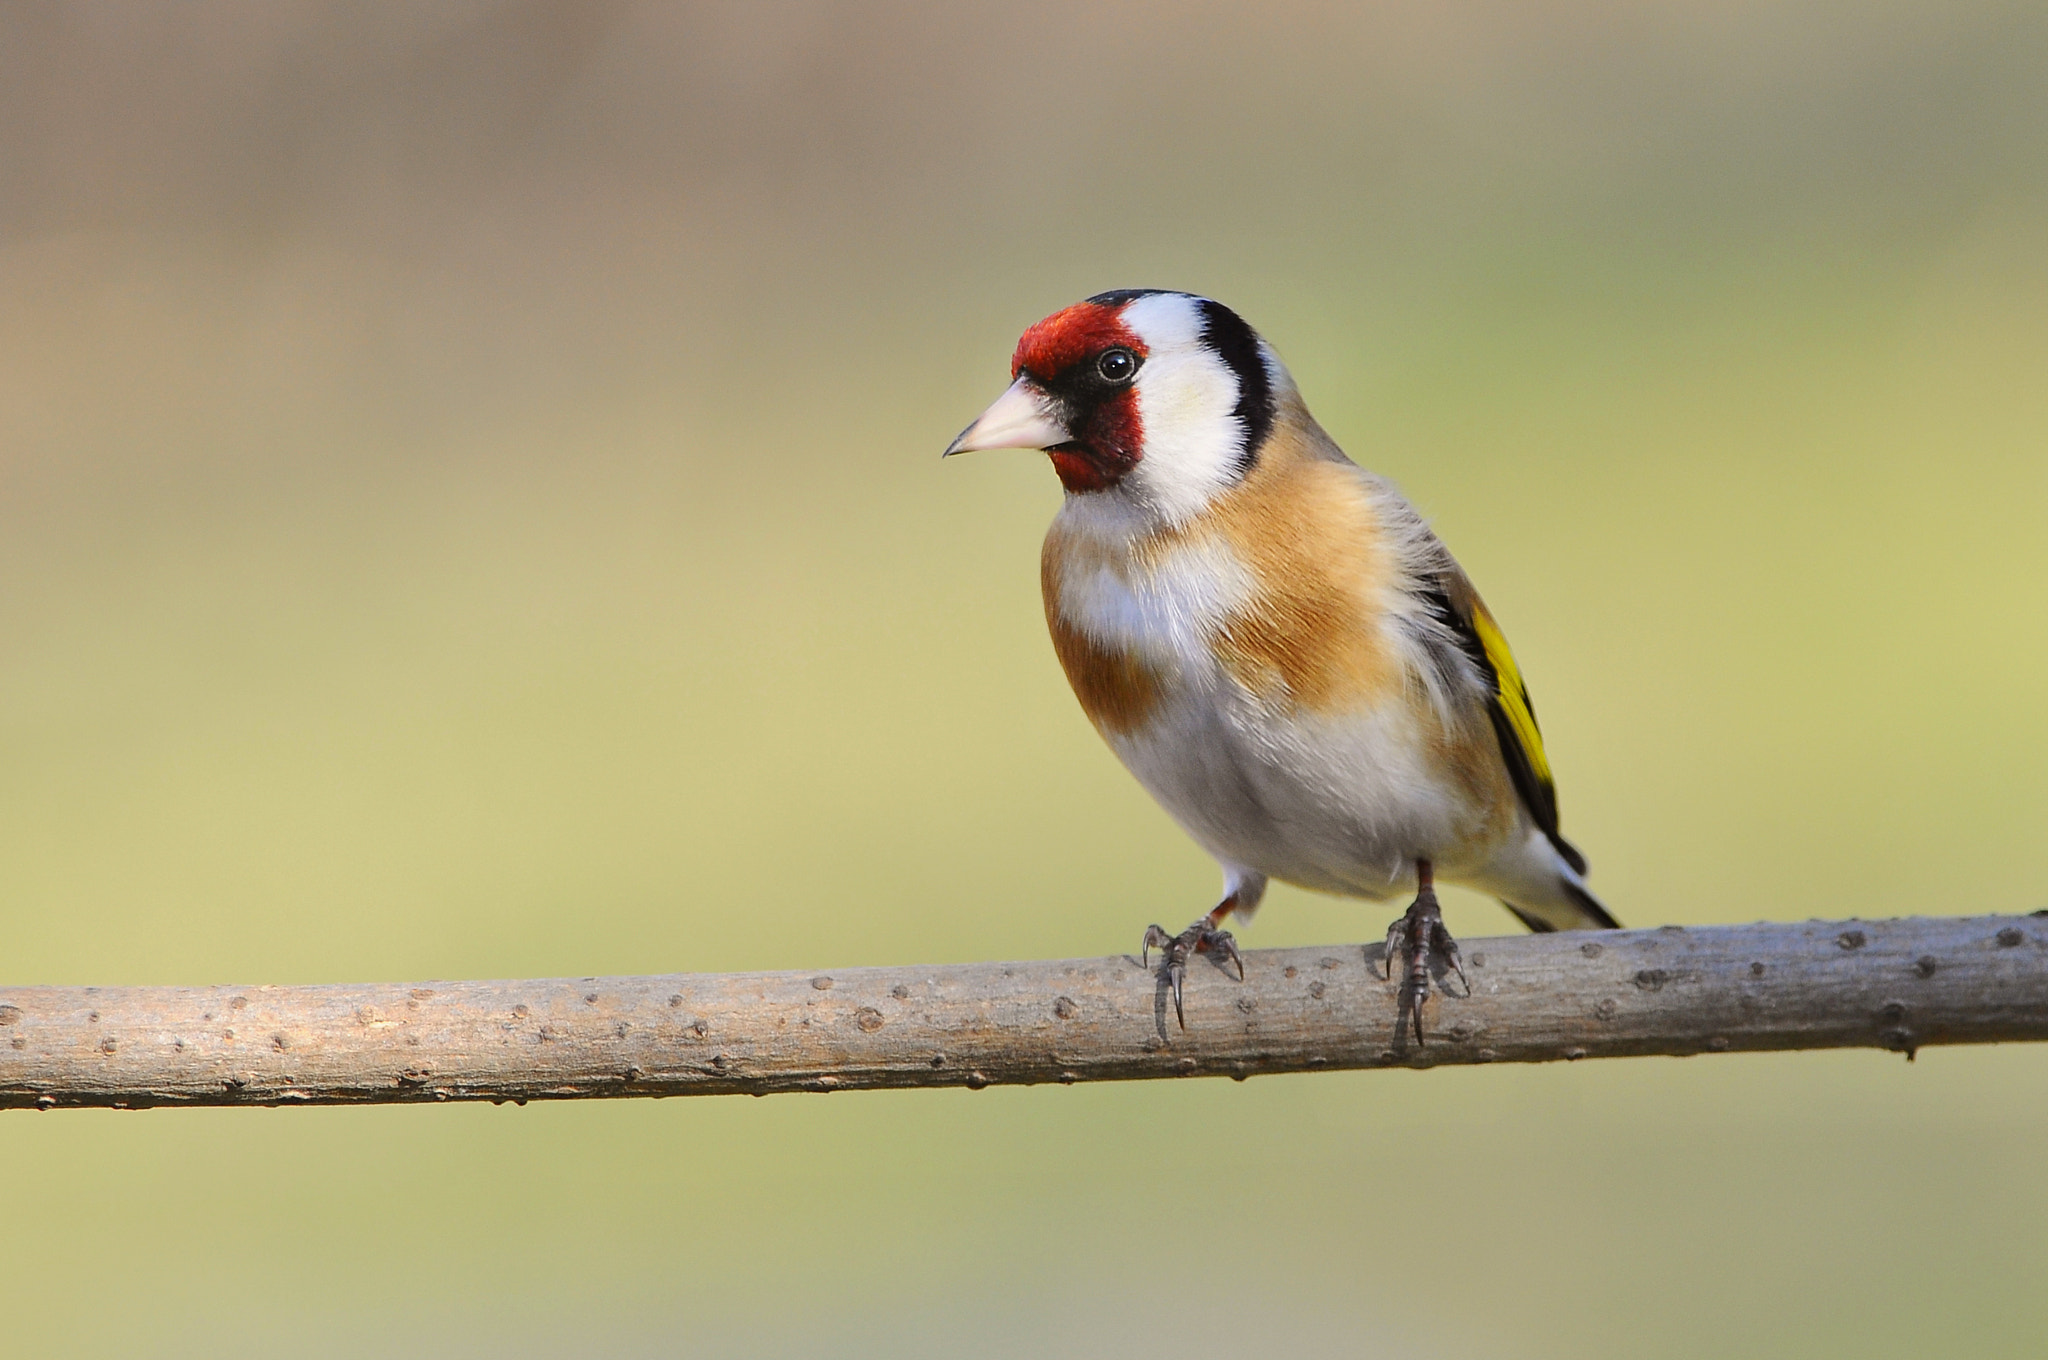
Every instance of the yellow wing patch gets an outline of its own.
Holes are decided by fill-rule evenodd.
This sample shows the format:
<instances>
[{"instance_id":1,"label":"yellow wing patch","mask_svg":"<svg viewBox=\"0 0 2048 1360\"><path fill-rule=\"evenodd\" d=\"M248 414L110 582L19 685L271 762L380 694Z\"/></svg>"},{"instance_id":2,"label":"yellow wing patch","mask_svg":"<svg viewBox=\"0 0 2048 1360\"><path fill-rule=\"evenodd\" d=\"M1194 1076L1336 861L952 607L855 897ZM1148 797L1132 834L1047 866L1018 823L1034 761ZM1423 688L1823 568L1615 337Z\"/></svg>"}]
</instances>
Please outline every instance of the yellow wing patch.
<instances>
[{"instance_id":1,"label":"yellow wing patch","mask_svg":"<svg viewBox=\"0 0 2048 1360\"><path fill-rule=\"evenodd\" d=\"M1499 692L1498 703L1513 737L1530 769L1554 808L1555 804L1555 787L1540 733L1519 668L1504 636L1484 606L1475 602L1472 623L1485 654L1497 677Z\"/></svg>"}]
</instances>

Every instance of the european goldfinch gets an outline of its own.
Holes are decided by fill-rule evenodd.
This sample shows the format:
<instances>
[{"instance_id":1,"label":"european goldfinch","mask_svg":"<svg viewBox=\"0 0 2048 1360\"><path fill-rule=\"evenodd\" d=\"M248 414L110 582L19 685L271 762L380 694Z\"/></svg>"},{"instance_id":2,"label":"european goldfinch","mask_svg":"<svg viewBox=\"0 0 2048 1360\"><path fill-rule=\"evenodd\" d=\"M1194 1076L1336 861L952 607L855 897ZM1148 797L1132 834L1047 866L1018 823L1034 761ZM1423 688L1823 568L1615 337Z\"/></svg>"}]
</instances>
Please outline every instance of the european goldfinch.
<instances>
[{"instance_id":1,"label":"european goldfinch","mask_svg":"<svg viewBox=\"0 0 2048 1360\"><path fill-rule=\"evenodd\" d=\"M1160 946L1178 1015L1189 956L1207 950L1242 967L1224 919L1254 913L1271 879L1376 901L1414 891L1414 905L1388 929L1387 972L1397 951L1407 960L1399 1005L1419 1023L1432 968L1459 967L1432 888L1437 878L1493 894L1531 930L1614 928L1618 923L1585 886L1586 860L1560 835L1555 788L1527 691L1502 633L1464 573L1415 508L1388 481L1353 464L1312 418L1280 358L1238 315L1217 302L1177 291L1125 290L1096 295L1030 326L1015 349L1010 387L945 450L1038 449L1048 454L1067 494L1042 547L1044 609L1057 656L1087 716L1124 765L1224 871L1221 902L1177 937L1151 926L1144 950Z\"/></svg>"}]
</instances>

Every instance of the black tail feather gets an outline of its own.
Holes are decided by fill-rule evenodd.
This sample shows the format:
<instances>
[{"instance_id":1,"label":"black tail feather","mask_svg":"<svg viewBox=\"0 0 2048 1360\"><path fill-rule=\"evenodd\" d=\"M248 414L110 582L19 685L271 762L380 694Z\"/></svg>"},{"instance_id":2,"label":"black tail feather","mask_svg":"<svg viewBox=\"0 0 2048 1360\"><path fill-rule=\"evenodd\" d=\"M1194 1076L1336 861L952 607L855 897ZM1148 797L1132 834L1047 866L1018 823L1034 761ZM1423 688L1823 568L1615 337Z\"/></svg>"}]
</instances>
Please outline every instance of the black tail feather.
<instances>
[{"instance_id":1,"label":"black tail feather","mask_svg":"<svg viewBox=\"0 0 2048 1360\"><path fill-rule=\"evenodd\" d=\"M1570 865L1574 872L1582 876L1588 872L1588 863L1582 853L1574 846L1555 831L1545 831L1548 839L1564 860Z\"/></svg>"},{"instance_id":2,"label":"black tail feather","mask_svg":"<svg viewBox=\"0 0 2048 1360\"><path fill-rule=\"evenodd\" d=\"M1502 899L1502 905L1520 921L1531 933L1552 933L1557 928L1545 921Z\"/></svg>"},{"instance_id":3,"label":"black tail feather","mask_svg":"<svg viewBox=\"0 0 2048 1360\"><path fill-rule=\"evenodd\" d=\"M1572 928L1621 929L1620 924L1597 898L1574 882L1566 880L1563 885L1566 893L1586 920L1584 925L1576 925ZM1555 923L1542 919L1531 912L1503 899L1502 904L1530 930L1537 933L1550 933L1560 928Z\"/></svg>"},{"instance_id":4,"label":"black tail feather","mask_svg":"<svg viewBox=\"0 0 2048 1360\"><path fill-rule=\"evenodd\" d=\"M1577 884L1567 880L1565 887L1567 893L1578 907L1592 920L1596 929L1622 929L1621 923L1616 920L1602 903L1589 892Z\"/></svg>"}]
</instances>

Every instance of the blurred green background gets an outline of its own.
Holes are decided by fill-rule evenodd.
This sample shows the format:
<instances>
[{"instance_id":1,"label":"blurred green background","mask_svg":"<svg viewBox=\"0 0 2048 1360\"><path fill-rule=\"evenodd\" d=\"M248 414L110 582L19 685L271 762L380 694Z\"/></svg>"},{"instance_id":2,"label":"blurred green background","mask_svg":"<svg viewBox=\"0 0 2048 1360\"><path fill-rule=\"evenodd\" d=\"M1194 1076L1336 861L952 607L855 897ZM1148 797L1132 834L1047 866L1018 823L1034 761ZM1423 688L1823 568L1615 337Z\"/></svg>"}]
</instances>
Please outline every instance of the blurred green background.
<instances>
[{"instance_id":1,"label":"blurred green background","mask_svg":"<svg viewBox=\"0 0 2048 1360\"><path fill-rule=\"evenodd\" d=\"M1041 458L936 454L1003 384L1018 330L1101 288L1172 285L1224 298L1274 341L1339 442L1413 494L1478 580L1523 657L1593 882L1629 924L2034 909L2048 896L2048 13L2037 4L941 5L263 4L0 8L0 976L13 983L280 982L783 968L1115 953L1209 905L1215 872L1119 768L1079 715L1042 634L1035 551L1060 491ZM0 1116L6 1352L142 1356L1345 1354L1409 1357L2037 1355L2048 1332L2048 1179L2039 1174L2048 1051L2021 1049L1795 1055L1108 1087L481 1108ZM1389 911L1280 888L1247 936L1257 946L1373 938ZM1497 906L1460 896L1450 924L1468 937L1509 928Z\"/></svg>"}]
</instances>

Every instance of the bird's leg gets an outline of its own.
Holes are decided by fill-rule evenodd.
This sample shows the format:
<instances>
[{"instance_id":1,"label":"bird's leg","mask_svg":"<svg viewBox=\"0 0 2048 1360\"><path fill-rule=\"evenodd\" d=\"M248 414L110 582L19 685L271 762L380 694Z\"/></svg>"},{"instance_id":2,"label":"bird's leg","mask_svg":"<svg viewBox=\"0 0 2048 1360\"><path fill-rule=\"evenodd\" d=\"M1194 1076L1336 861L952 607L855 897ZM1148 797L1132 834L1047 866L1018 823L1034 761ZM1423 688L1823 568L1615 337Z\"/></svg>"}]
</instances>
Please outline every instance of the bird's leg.
<instances>
[{"instance_id":1,"label":"bird's leg","mask_svg":"<svg viewBox=\"0 0 2048 1360\"><path fill-rule=\"evenodd\" d=\"M1440 957L1469 989L1469 983L1462 969L1457 944L1444 925L1433 886L1433 866L1429 860L1417 860L1418 895L1404 915L1393 922L1388 929L1383 974L1390 981L1397 950L1404 959L1404 977L1398 1004L1412 1016L1417 1046L1425 1044L1421 1009L1430 992L1432 956Z\"/></svg>"},{"instance_id":2,"label":"bird's leg","mask_svg":"<svg viewBox=\"0 0 2048 1360\"><path fill-rule=\"evenodd\" d=\"M1220 928L1222 922L1239 906L1239 894L1233 891L1213 909L1198 919L1177 936L1170 935L1158 924L1149 925L1144 938L1141 959L1149 967L1149 950L1154 947L1162 947L1164 968L1170 984L1177 1018L1182 1029L1186 1029L1183 1005L1183 989L1188 959L1196 953L1213 952L1234 965L1240 982L1245 978L1244 968L1232 934Z\"/></svg>"}]
</instances>

